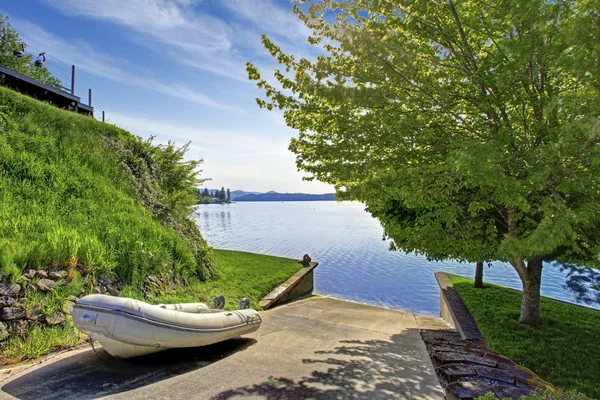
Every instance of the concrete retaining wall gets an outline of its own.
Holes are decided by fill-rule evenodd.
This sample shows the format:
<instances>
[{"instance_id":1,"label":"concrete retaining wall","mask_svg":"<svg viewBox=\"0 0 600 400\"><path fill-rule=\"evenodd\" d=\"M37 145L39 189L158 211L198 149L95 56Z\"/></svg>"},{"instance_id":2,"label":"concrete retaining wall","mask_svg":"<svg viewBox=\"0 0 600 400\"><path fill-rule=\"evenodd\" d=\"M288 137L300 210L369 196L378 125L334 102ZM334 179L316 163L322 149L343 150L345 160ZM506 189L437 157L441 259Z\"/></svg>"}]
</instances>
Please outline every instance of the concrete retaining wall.
<instances>
[{"instance_id":1,"label":"concrete retaining wall","mask_svg":"<svg viewBox=\"0 0 600 400\"><path fill-rule=\"evenodd\" d=\"M481 345L488 346L477 324L459 295L454 288L447 274L442 272L437 272L435 275L440 288L440 316L454 328L459 332L462 338Z\"/></svg>"},{"instance_id":2,"label":"concrete retaining wall","mask_svg":"<svg viewBox=\"0 0 600 400\"><path fill-rule=\"evenodd\" d=\"M314 269L318 266L318 262L311 262L309 266L303 268L290 278L286 282L279 286L262 299L259 304L263 309L267 309L291 300L311 294L314 288Z\"/></svg>"}]
</instances>

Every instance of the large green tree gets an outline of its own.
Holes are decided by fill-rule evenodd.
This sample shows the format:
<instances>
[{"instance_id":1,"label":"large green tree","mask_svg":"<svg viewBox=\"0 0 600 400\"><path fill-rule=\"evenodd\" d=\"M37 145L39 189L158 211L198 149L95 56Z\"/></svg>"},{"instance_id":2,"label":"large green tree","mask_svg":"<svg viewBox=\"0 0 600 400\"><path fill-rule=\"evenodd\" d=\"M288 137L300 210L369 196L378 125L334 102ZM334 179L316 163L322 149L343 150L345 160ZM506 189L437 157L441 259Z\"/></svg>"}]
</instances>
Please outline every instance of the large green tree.
<instances>
[{"instance_id":1,"label":"large green tree","mask_svg":"<svg viewBox=\"0 0 600 400\"><path fill-rule=\"evenodd\" d=\"M540 322L540 290L543 261L559 260L594 267L598 265L600 214L600 123L600 0L569 1L519 0L440 2L425 0L322 1L293 9L312 32L309 42L323 49L314 62L285 53L265 35L262 44L284 68L275 72L276 84L266 81L252 64L248 64L249 79L256 80L267 97L257 100L260 107L283 109L287 124L300 132L289 147L297 156L297 167L309 173L308 177L335 185L339 198L363 201L371 213L378 218L395 248L437 259L452 258L474 262L492 259L508 261L518 273L524 287L520 322L533 325Z\"/></svg>"},{"instance_id":2,"label":"large green tree","mask_svg":"<svg viewBox=\"0 0 600 400\"><path fill-rule=\"evenodd\" d=\"M62 82L57 78L53 76L45 66L39 67L35 66L36 57L31 54L27 53L21 58L16 58L13 54L15 50L21 50L23 45L27 45L20 38L18 33L12 28L8 21L8 17L0 14L0 65L9 68L47 84L60 87Z\"/></svg>"}]
</instances>

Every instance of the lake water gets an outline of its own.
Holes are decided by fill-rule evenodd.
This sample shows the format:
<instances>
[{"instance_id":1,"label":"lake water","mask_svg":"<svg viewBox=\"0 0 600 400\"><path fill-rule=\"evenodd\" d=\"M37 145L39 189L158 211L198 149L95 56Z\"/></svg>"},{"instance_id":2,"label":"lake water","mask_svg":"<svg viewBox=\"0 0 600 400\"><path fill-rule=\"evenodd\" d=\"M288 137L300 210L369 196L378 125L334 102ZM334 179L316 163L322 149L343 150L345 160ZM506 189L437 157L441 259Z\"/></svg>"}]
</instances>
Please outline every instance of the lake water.
<instances>
[{"instance_id":1,"label":"lake water","mask_svg":"<svg viewBox=\"0 0 600 400\"><path fill-rule=\"evenodd\" d=\"M439 288L434 277L434 272L443 271L472 277L474 273L474 265L449 261L445 262L430 262L421 256L389 251L389 243L382 240L383 231L378 221L365 212L363 204L354 202L251 202L223 205L199 205L193 215L200 227L202 234L214 248L235 250L300 259L305 253L320 264L315 271L315 292L334 297L392 308L399 308L417 313L439 315ZM575 297L564 288L565 274L556 267L546 266L543 273L542 295L575 303ZM520 281L514 269L507 264L496 262L490 267L484 267L484 280L517 289L521 288Z\"/></svg>"}]
</instances>

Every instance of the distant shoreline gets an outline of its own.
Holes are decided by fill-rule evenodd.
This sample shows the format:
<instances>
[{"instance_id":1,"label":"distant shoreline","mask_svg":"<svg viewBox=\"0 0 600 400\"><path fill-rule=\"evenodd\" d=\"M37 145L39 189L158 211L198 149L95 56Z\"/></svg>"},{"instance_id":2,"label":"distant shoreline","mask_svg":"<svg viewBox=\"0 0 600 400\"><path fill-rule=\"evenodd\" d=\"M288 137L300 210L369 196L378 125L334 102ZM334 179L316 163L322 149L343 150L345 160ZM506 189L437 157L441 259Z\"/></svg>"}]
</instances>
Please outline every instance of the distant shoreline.
<instances>
[{"instance_id":1,"label":"distant shoreline","mask_svg":"<svg viewBox=\"0 0 600 400\"><path fill-rule=\"evenodd\" d=\"M335 193L321 194L290 193L266 192L268 193L252 194L247 194L231 199L237 202L259 202L263 201L268 202L280 202L313 201L335 201L336 197Z\"/></svg>"}]
</instances>

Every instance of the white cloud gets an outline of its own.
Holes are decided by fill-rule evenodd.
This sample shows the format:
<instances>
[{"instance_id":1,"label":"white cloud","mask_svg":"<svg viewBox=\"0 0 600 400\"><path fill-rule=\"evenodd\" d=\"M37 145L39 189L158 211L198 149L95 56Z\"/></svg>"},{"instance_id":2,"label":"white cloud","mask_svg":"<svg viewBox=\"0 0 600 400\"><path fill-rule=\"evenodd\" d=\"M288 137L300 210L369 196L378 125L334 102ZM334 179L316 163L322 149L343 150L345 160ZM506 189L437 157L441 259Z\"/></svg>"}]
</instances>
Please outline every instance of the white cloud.
<instances>
[{"instance_id":1,"label":"white cloud","mask_svg":"<svg viewBox=\"0 0 600 400\"><path fill-rule=\"evenodd\" d=\"M195 13L193 6L196 2L188 0L181 1L165 0L102 0L47 0L48 3L67 15L82 16L88 18L107 21L126 27L143 36L141 38L132 37L133 41L157 51L166 58L196 68L206 70L219 75L246 82L245 62L233 48L227 23L207 13Z\"/></svg>"},{"instance_id":2,"label":"white cloud","mask_svg":"<svg viewBox=\"0 0 600 400\"><path fill-rule=\"evenodd\" d=\"M295 40L306 40L310 33L310 31L292 11L292 6L290 3L287 8L282 8L275 4L270 0L253 1L241 0L228 0L220 3L225 7L239 17L254 25L263 33L273 33L279 36Z\"/></svg>"},{"instance_id":3,"label":"white cloud","mask_svg":"<svg viewBox=\"0 0 600 400\"><path fill-rule=\"evenodd\" d=\"M81 40L67 41L46 31L37 25L26 20L11 18L10 22L21 34L22 39L27 43L37 48L43 48L48 54L76 65L78 69L82 70L92 75L129 85L147 89L205 106L239 112L246 111L225 104L183 84L161 81L154 78L142 67L117 60L92 48L89 43ZM123 69L117 65L124 65Z\"/></svg>"}]
</instances>

